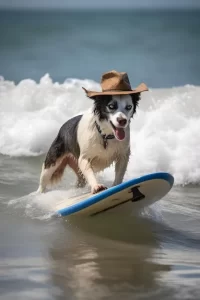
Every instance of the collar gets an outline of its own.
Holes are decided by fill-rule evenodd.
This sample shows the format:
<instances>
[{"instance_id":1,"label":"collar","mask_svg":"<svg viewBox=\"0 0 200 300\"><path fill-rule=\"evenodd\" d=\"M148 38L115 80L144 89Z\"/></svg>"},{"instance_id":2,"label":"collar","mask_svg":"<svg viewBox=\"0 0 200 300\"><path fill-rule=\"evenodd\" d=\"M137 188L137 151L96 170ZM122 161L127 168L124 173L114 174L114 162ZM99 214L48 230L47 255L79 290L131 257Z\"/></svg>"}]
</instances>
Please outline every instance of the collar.
<instances>
[{"instance_id":1,"label":"collar","mask_svg":"<svg viewBox=\"0 0 200 300\"><path fill-rule=\"evenodd\" d=\"M110 139L114 139L116 137L112 134L106 135L107 134L102 134L102 132L99 125L98 125L96 121L95 120L95 125L97 129L101 136L102 136L104 149L106 149L108 144L108 141L106 140Z\"/></svg>"}]
</instances>

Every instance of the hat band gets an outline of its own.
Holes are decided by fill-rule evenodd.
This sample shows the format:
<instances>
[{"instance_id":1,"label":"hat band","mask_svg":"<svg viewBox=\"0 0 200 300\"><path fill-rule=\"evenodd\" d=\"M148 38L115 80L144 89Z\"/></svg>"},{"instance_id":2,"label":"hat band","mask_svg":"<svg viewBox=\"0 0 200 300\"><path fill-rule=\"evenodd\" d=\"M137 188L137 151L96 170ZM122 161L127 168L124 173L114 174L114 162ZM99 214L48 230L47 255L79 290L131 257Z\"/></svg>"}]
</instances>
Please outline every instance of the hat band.
<instances>
[{"instance_id":1,"label":"hat band","mask_svg":"<svg viewBox=\"0 0 200 300\"><path fill-rule=\"evenodd\" d=\"M102 92L113 92L111 91L115 92L128 91L132 91L132 89L125 89L121 90L113 89L102 89Z\"/></svg>"}]
</instances>

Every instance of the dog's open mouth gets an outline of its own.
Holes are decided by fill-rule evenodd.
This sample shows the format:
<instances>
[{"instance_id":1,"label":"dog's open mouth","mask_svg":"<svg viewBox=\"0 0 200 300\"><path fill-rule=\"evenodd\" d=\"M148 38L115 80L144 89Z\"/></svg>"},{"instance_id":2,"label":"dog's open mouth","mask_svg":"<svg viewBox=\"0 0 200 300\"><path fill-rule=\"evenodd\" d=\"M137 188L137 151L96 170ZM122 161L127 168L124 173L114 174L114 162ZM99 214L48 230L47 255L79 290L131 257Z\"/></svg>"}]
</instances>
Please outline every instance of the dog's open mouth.
<instances>
[{"instance_id":1,"label":"dog's open mouth","mask_svg":"<svg viewBox=\"0 0 200 300\"><path fill-rule=\"evenodd\" d=\"M124 128L115 127L114 125L110 120L110 122L112 126L115 138L121 141L124 140L125 136L125 133Z\"/></svg>"}]
</instances>

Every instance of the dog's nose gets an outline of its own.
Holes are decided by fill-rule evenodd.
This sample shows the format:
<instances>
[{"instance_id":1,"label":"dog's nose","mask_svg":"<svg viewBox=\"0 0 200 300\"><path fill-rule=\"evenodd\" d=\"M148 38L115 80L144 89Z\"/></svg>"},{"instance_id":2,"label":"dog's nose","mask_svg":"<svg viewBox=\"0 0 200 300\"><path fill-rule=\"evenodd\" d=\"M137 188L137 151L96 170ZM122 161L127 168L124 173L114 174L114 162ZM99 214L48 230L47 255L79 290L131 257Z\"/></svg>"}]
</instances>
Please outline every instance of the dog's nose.
<instances>
[{"instance_id":1,"label":"dog's nose","mask_svg":"<svg viewBox=\"0 0 200 300\"><path fill-rule=\"evenodd\" d=\"M127 122L127 120L123 118L119 118L118 116L117 120L120 126L125 126Z\"/></svg>"}]
</instances>

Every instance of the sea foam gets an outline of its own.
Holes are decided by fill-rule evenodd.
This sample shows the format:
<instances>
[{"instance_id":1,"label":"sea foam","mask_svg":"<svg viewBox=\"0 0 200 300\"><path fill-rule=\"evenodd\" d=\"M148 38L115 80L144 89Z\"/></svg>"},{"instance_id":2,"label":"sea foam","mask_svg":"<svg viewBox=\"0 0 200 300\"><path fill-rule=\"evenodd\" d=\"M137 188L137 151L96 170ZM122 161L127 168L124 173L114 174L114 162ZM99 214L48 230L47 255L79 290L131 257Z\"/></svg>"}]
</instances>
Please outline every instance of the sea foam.
<instances>
[{"instance_id":1,"label":"sea foam","mask_svg":"<svg viewBox=\"0 0 200 300\"><path fill-rule=\"evenodd\" d=\"M137 113L131 123L131 158L125 178L126 179L152 172L163 171L170 172L175 178L175 184L200 183L200 103L199 99L200 91L200 87L185 85L187 86L168 89L152 89L142 94L142 98ZM49 147L56 135L61 125L74 115L82 113L92 105L92 100L88 99L83 91L82 87L93 90L100 90L99 84L91 80L68 79L62 84L53 81L47 73L38 83L30 79L23 80L18 84L0 78L0 153L5 155L16 156L37 156L46 153ZM109 178L112 168L105 170L105 175Z\"/></svg>"}]
</instances>

